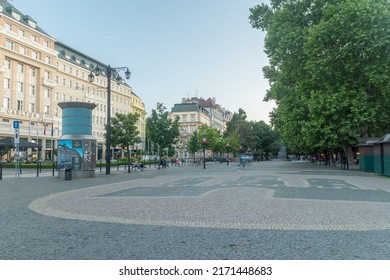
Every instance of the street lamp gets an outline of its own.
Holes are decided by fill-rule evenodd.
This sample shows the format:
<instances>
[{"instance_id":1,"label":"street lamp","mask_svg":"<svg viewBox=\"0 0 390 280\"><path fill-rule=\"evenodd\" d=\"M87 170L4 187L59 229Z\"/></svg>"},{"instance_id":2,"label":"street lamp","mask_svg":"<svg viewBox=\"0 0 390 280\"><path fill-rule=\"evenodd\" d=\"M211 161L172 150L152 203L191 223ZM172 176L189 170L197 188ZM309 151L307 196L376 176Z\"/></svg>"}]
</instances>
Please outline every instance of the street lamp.
<instances>
[{"instance_id":1,"label":"street lamp","mask_svg":"<svg viewBox=\"0 0 390 280\"><path fill-rule=\"evenodd\" d=\"M95 69L90 71L92 72L88 76L89 81L92 83L94 80L94 73L96 76L103 75L107 77L107 117L106 140L106 175L110 174L111 142L111 125L110 121L111 115L111 78L114 78L119 83L123 80L119 75L119 71L124 70L126 79L129 79L131 74L128 67L120 67L114 68L109 65L106 67L101 67L100 68L98 64Z\"/></svg>"},{"instance_id":2,"label":"street lamp","mask_svg":"<svg viewBox=\"0 0 390 280\"><path fill-rule=\"evenodd\" d=\"M205 153L205 151L207 144L207 140L206 138L202 138L201 144L203 148L203 155L204 161L203 168L206 169Z\"/></svg>"}]
</instances>

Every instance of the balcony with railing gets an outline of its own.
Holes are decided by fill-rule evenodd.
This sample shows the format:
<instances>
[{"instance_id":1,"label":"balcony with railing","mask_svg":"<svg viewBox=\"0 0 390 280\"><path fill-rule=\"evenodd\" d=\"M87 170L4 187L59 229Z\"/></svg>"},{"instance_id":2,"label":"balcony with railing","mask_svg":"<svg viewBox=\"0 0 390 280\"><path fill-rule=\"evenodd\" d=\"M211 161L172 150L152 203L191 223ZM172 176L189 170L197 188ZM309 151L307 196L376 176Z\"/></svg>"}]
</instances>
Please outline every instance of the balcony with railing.
<instances>
[{"instance_id":1,"label":"balcony with railing","mask_svg":"<svg viewBox=\"0 0 390 280\"><path fill-rule=\"evenodd\" d=\"M54 87L56 86L56 82L54 80L46 79L48 78L43 78L42 81L43 85L46 86L50 87Z\"/></svg>"}]
</instances>

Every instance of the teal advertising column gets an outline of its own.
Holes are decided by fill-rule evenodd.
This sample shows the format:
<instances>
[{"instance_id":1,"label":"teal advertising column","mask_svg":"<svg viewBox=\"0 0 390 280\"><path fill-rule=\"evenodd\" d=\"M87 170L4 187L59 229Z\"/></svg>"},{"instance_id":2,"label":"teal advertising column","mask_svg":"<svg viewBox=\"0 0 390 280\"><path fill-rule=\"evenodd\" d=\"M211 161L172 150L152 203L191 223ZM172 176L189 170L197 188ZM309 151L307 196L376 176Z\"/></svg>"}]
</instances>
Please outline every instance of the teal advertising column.
<instances>
[{"instance_id":1,"label":"teal advertising column","mask_svg":"<svg viewBox=\"0 0 390 280\"><path fill-rule=\"evenodd\" d=\"M58 141L58 155L57 159L58 169L58 177L64 177L68 180L74 178L91 177L95 177L96 159L96 140L93 136L92 131L92 111L96 106L96 104L83 102L61 102L57 104L62 110L62 134Z\"/></svg>"}]
</instances>

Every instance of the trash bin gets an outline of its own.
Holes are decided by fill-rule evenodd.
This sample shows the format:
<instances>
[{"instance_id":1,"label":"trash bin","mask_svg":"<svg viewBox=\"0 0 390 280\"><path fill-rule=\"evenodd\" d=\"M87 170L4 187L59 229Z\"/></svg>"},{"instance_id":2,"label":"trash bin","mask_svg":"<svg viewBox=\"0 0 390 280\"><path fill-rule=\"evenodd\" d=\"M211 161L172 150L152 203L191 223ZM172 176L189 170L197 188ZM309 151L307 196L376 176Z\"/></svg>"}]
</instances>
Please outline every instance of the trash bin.
<instances>
[{"instance_id":1,"label":"trash bin","mask_svg":"<svg viewBox=\"0 0 390 280\"><path fill-rule=\"evenodd\" d=\"M65 180L72 180L72 168L65 168Z\"/></svg>"}]
</instances>

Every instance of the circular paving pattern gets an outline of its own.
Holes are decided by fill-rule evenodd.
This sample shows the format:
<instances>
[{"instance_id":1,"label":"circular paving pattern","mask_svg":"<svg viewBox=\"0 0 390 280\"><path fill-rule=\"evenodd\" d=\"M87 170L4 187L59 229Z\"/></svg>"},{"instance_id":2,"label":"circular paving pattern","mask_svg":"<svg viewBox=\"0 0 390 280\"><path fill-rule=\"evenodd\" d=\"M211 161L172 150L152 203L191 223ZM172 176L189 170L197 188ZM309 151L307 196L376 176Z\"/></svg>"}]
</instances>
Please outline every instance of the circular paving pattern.
<instances>
[{"instance_id":1,"label":"circular paving pattern","mask_svg":"<svg viewBox=\"0 0 390 280\"><path fill-rule=\"evenodd\" d=\"M333 178L328 176L277 173L265 176L260 172L244 172L239 174L225 174L211 173L204 176L185 175L172 177L168 176L160 176L156 178L134 180L113 184L90 187L46 196L33 201L28 207L32 210L43 215L71 219L128 224L220 228L283 230L367 230L390 229L390 193L373 187L367 188L361 185L358 177Z\"/></svg>"}]
</instances>

